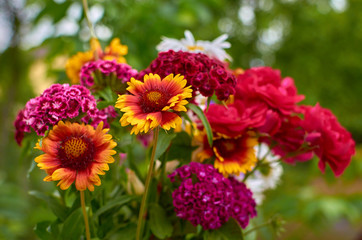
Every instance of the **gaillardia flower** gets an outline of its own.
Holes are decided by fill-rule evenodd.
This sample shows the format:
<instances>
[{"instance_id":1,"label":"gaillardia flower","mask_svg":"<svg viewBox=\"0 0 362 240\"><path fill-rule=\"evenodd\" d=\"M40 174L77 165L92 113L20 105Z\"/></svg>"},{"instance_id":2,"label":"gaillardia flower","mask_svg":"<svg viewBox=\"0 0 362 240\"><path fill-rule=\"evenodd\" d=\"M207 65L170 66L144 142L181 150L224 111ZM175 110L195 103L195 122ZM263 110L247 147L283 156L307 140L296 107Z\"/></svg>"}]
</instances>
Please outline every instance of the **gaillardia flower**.
<instances>
[{"instance_id":1,"label":"gaillardia flower","mask_svg":"<svg viewBox=\"0 0 362 240\"><path fill-rule=\"evenodd\" d=\"M160 75L155 74L144 75L144 81L142 82L133 78L128 83L129 87L126 89L132 94L126 95L119 95L115 107L120 109L124 113L120 121L122 126L133 125L131 133L139 134L137 133L142 132L147 133L149 130L159 126L166 130L178 127L182 122L181 118L174 112L184 111L188 110L184 106L189 102L184 99L192 97L192 90L190 86L186 87L187 82L183 76L171 74L161 80Z\"/></svg>"},{"instance_id":2,"label":"gaillardia flower","mask_svg":"<svg viewBox=\"0 0 362 240\"><path fill-rule=\"evenodd\" d=\"M220 133L214 132L214 136L213 146L210 148L205 135L203 143L203 150L196 155L202 161L208 158L215 157L214 167L221 173L225 176L232 174L238 175L241 173L245 173L252 170L255 165L257 161L254 148L257 144L257 138L252 136L250 133L246 133L240 136L234 137L229 137Z\"/></svg>"},{"instance_id":3,"label":"gaillardia flower","mask_svg":"<svg viewBox=\"0 0 362 240\"><path fill-rule=\"evenodd\" d=\"M43 181L59 181L57 185L63 190L68 189L70 185L74 182L77 190L82 191L88 189L94 191L94 185L99 186L101 181L98 175L104 175L109 168L108 163L113 163L115 159L111 156L117 153L113 149L117 144L112 140L112 136L107 133L108 129L103 129L103 122L100 123L96 129L89 125L74 123L60 121L49 133L42 141L41 144L37 144L36 148L45 153L35 158L35 162L38 162L37 166L46 171L48 175Z\"/></svg>"}]
</instances>

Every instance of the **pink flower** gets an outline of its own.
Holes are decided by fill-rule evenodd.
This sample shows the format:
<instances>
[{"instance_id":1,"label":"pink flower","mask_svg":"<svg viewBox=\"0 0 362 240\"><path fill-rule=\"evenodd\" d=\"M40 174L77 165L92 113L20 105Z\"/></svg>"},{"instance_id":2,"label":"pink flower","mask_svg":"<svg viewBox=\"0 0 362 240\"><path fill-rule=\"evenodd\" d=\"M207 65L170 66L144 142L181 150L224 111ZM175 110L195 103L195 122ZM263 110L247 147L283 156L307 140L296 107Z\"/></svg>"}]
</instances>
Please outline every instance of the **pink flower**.
<instances>
[{"instance_id":1,"label":"pink flower","mask_svg":"<svg viewBox=\"0 0 362 240\"><path fill-rule=\"evenodd\" d=\"M318 165L323 173L325 170L326 163L329 165L336 176L340 176L349 164L350 164L351 158L355 153L355 143L350 134L345 128L341 126L337 119L330 110L323 108L317 103L315 107L309 106L304 106L305 115L302 127L303 126L309 133L320 133L320 138L312 138L317 147L314 151L316 155L320 158L319 164Z\"/></svg>"},{"instance_id":2,"label":"pink flower","mask_svg":"<svg viewBox=\"0 0 362 240\"><path fill-rule=\"evenodd\" d=\"M230 137L234 137L238 136L242 134L249 128L254 128L262 126L265 122L265 118L267 107L265 103L252 101L245 101L237 100L232 104L230 104L226 107L222 105L215 104L211 104L206 114L211 126L214 131L224 134Z\"/></svg>"},{"instance_id":3,"label":"pink flower","mask_svg":"<svg viewBox=\"0 0 362 240\"><path fill-rule=\"evenodd\" d=\"M304 95L297 95L297 90L294 84L293 79L289 77L282 79L279 70L275 70L269 67L257 67L246 70L243 74L238 75L238 79L235 97L237 99L250 98L260 100L266 103L268 107L284 115L288 115L295 111L297 103L304 99Z\"/></svg>"}]
</instances>

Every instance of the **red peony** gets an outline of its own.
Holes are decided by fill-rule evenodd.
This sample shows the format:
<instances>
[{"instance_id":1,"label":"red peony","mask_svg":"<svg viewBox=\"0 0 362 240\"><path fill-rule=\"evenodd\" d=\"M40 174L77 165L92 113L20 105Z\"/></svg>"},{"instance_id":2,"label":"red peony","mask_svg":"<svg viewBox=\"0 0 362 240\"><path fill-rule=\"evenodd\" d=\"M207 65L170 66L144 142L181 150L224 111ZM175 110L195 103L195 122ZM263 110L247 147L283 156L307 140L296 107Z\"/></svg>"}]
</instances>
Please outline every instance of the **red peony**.
<instances>
[{"instance_id":1,"label":"red peony","mask_svg":"<svg viewBox=\"0 0 362 240\"><path fill-rule=\"evenodd\" d=\"M323 108L317 103L315 107L309 106L304 106L305 116L302 126L310 133L319 133L320 137L314 140L317 147L314 151L316 155L320 158L319 167L323 173L324 172L326 163L329 165L336 176L341 175L350 163L352 155L355 155L355 143L350 134L346 129L341 126L337 119L330 110Z\"/></svg>"},{"instance_id":2,"label":"red peony","mask_svg":"<svg viewBox=\"0 0 362 240\"><path fill-rule=\"evenodd\" d=\"M269 67L255 67L245 71L244 73L239 75L237 79L237 85L235 97L236 99L251 98L256 100L260 100L266 103L268 107L284 115L288 115L295 111L297 103L304 99L304 95L297 95L297 90L295 85L293 79L289 77L282 79L279 70L275 70Z\"/></svg>"},{"instance_id":3,"label":"red peony","mask_svg":"<svg viewBox=\"0 0 362 240\"><path fill-rule=\"evenodd\" d=\"M265 117L267 109L267 106L263 102L244 101L237 100L232 104L226 106L215 104L211 104L206 114L206 115L211 126L214 131L224 134L230 137L234 137L238 136L242 134L249 128L255 128L263 125L265 121Z\"/></svg>"}]
</instances>

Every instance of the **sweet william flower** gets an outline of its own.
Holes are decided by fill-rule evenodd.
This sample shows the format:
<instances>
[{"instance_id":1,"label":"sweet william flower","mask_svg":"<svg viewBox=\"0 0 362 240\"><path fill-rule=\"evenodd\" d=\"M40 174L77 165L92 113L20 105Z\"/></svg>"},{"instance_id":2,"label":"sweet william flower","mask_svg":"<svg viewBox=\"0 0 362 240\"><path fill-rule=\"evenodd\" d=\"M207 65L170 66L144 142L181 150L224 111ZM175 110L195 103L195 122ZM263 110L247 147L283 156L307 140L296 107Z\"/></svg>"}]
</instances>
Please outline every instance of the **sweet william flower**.
<instances>
[{"instance_id":1,"label":"sweet william flower","mask_svg":"<svg viewBox=\"0 0 362 240\"><path fill-rule=\"evenodd\" d=\"M35 147L45 153L35 158L35 162L37 162L37 166L46 171L47 175L43 181L59 181L57 185L63 190L68 189L73 182L77 190L82 191L87 189L94 191L94 185L99 186L101 181L98 175L104 175L109 168L108 164L114 162L112 155L117 153L112 149L117 145L112 139L111 135L107 133L109 129L103 129L103 123L100 123L96 129L89 125L74 123L60 121L39 144Z\"/></svg>"},{"instance_id":2,"label":"sweet william flower","mask_svg":"<svg viewBox=\"0 0 362 240\"><path fill-rule=\"evenodd\" d=\"M350 134L345 128L341 126L336 117L329 109L322 108L318 103L316 106L304 106L304 120L301 125L310 133L317 133L319 137L314 138L313 141L315 147L314 152L320 159L318 166L323 173L327 163L329 165L336 176L340 176L344 171L351 161L352 156L355 154L355 143Z\"/></svg>"},{"instance_id":3,"label":"sweet william flower","mask_svg":"<svg viewBox=\"0 0 362 240\"><path fill-rule=\"evenodd\" d=\"M102 120L108 127L108 121L117 116L112 106L101 110L98 109L96 99L91 95L89 90L83 86L77 85L68 86L70 84L54 84L47 89L39 96L29 100L26 104L24 109L20 111L14 123L16 129L15 138L20 146L25 132L31 132L32 128L38 136L43 136L46 131L61 120L72 119L84 115L86 115L79 120L85 123L89 123L93 126L97 126Z\"/></svg>"},{"instance_id":4,"label":"sweet william flower","mask_svg":"<svg viewBox=\"0 0 362 240\"><path fill-rule=\"evenodd\" d=\"M215 93L216 96L220 101L227 100L229 96L235 93L236 82L236 78L223 62L216 59L213 59L202 53L193 53L180 51L176 52L172 50L159 53L158 57L153 61L147 69L141 71L138 78L142 78L145 74L150 73L158 74L162 79L171 73L176 74L180 74L184 76L187 81L187 84L192 86L194 96L198 93L206 97L210 97Z\"/></svg>"},{"instance_id":5,"label":"sweet william flower","mask_svg":"<svg viewBox=\"0 0 362 240\"><path fill-rule=\"evenodd\" d=\"M238 221L243 229L249 224L249 218L256 216L255 203L250 190L246 188L245 184L239 182L233 178L225 178L222 174L218 173L212 165L192 162L188 165L185 165L177 169L168 176L172 182L176 184L180 182L179 186L174 190L172 194L174 209L178 217L189 221L195 226L199 224L206 230L220 228L231 216Z\"/></svg>"},{"instance_id":6,"label":"sweet william flower","mask_svg":"<svg viewBox=\"0 0 362 240\"><path fill-rule=\"evenodd\" d=\"M75 55L68 59L65 67L66 69L66 74L73 84L77 84L80 82L80 78L79 74L83 65L88 62L94 61L98 59L109 60L114 60L118 63L125 63L126 61L123 56L127 54L128 50L128 47L120 43L120 39L116 38L111 41L110 45L106 47L105 51L103 51L98 40L96 38L92 38L90 43L91 47L90 51L84 52L79 52Z\"/></svg>"},{"instance_id":7,"label":"sweet william flower","mask_svg":"<svg viewBox=\"0 0 362 240\"><path fill-rule=\"evenodd\" d=\"M144 75L144 81L142 82L133 78L128 83L129 87L126 90L131 93L128 95L119 95L118 99L115 106L125 113L120 120L122 126L133 125L131 132L137 134L141 132L146 133L160 125L163 129L167 130L178 127L182 122L181 118L177 114L177 112L188 110L184 107L188 102L185 98L191 98L192 94L191 86L185 87L187 82L183 77L183 76L171 74L161 80L160 75L155 74Z\"/></svg>"}]
</instances>

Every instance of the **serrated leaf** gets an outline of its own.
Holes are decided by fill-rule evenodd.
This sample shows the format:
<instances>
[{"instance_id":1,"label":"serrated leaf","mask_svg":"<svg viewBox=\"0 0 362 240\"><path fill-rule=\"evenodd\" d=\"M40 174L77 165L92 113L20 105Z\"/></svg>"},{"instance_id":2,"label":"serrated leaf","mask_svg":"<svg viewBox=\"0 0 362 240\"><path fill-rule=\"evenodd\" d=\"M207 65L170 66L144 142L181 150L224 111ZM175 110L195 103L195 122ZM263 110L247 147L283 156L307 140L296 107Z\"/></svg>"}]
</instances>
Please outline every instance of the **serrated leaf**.
<instances>
[{"instance_id":1,"label":"serrated leaf","mask_svg":"<svg viewBox=\"0 0 362 240\"><path fill-rule=\"evenodd\" d=\"M159 205L155 203L151 203L149 206L149 216L150 214L149 225L151 230L154 235L159 238L162 239L169 237L171 237L173 230L173 228L168 218L167 217L165 210Z\"/></svg>"},{"instance_id":2,"label":"serrated leaf","mask_svg":"<svg viewBox=\"0 0 362 240\"><path fill-rule=\"evenodd\" d=\"M201 120L206 131L208 142L210 146L212 146L213 140L213 136L211 127L204 113L201 108L196 105L190 103L187 105L187 109L188 108L194 112L199 118Z\"/></svg>"},{"instance_id":3,"label":"serrated leaf","mask_svg":"<svg viewBox=\"0 0 362 240\"><path fill-rule=\"evenodd\" d=\"M129 196L125 195L117 198L111 201L110 201L105 205L97 210L93 216L93 219L95 219L101 215L102 214L116 207L119 207L137 198L134 196Z\"/></svg>"},{"instance_id":4,"label":"serrated leaf","mask_svg":"<svg viewBox=\"0 0 362 240\"><path fill-rule=\"evenodd\" d=\"M83 209L79 208L78 209L71 213L65 221L62 229L61 236L62 239L80 239L80 238L84 231L84 223L82 210Z\"/></svg>"},{"instance_id":5,"label":"serrated leaf","mask_svg":"<svg viewBox=\"0 0 362 240\"><path fill-rule=\"evenodd\" d=\"M155 159L159 159L160 156L166 151L169 146L171 142L176 136L176 134L174 133L168 133L164 131L161 130L159 133L159 137L158 138L156 151L155 155Z\"/></svg>"},{"instance_id":6,"label":"serrated leaf","mask_svg":"<svg viewBox=\"0 0 362 240\"><path fill-rule=\"evenodd\" d=\"M67 215L69 208L68 208L60 203L59 199L56 198L37 191L29 191L29 195L33 196L44 201L48 204L49 207L56 216L63 221L64 221L67 216Z\"/></svg>"}]
</instances>

